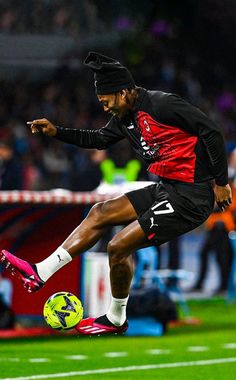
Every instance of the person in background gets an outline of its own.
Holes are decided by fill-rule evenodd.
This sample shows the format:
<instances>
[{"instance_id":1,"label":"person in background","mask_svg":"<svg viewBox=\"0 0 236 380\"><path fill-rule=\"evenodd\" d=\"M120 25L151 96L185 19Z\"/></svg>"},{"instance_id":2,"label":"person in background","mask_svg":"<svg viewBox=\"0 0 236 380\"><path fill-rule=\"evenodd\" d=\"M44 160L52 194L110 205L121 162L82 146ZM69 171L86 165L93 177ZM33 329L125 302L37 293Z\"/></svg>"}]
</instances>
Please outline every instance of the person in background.
<instances>
[{"instance_id":1,"label":"person in background","mask_svg":"<svg viewBox=\"0 0 236 380\"><path fill-rule=\"evenodd\" d=\"M198 276L195 284L191 291L201 291L203 288L207 273L210 255L212 253L214 253L219 270L219 284L217 289L215 289L215 294L223 294L227 289L228 283L232 262L233 255L233 251L231 243L229 237L229 232L235 229L235 226L232 213L232 209L231 207L222 213L220 213L216 206L214 211L207 220L205 224L206 232L205 240L202 247L200 251L200 266Z\"/></svg>"},{"instance_id":2,"label":"person in background","mask_svg":"<svg viewBox=\"0 0 236 380\"><path fill-rule=\"evenodd\" d=\"M13 288L12 283L9 279L4 277L4 271L5 269L3 265L0 265L0 329L6 329L14 327L15 319L14 313L12 309L12 302Z\"/></svg>"},{"instance_id":3,"label":"person in background","mask_svg":"<svg viewBox=\"0 0 236 380\"><path fill-rule=\"evenodd\" d=\"M22 174L22 167L14 151L14 149L11 143L2 141L0 144L0 190L21 190L22 188L23 177Z\"/></svg>"},{"instance_id":4,"label":"person in background","mask_svg":"<svg viewBox=\"0 0 236 380\"><path fill-rule=\"evenodd\" d=\"M234 149L230 155L229 160L229 182L231 186L233 194L233 200L230 206L224 211L220 212L216 204L213 212L207 220L205 224L206 234L204 242L200 252L200 266L198 276L194 286L191 290L194 291L201 291L203 288L207 273L210 256L211 252L215 254L216 261L219 271L219 283L217 289L213 292L216 294L223 294L227 291L233 257L233 249L232 244L229 238L229 231L235 231L236 227L236 172L236 149Z\"/></svg>"},{"instance_id":5,"label":"person in background","mask_svg":"<svg viewBox=\"0 0 236 380\"><path fill-rule=\"evenodd\" d=\"M75 154L71 165L70 186L70 190L75 191L92 191L96 189L101 182L102 178L101 164L106 158L106 151L101 151L90 149L92 150L86 151L81 153L80 151L78 155Z\"/></svg>"}]
</instances>

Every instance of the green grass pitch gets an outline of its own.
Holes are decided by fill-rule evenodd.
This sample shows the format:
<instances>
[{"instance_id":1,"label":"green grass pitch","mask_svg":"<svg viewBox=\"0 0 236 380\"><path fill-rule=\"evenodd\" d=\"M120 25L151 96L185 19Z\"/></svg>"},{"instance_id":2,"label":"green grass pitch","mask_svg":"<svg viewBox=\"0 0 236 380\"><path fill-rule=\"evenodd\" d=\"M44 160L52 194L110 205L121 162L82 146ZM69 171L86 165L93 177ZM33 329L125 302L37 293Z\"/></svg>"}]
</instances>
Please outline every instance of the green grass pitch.
<instances>
[{"instance_id":1,"label":"green grass pitch","mask_svg":"<svg viewBox=\"0 0 236 380\"><path fill-rule=\"evenodd\" d=\"M228 304L223 300L189 301L191 314L202 320L202 324L198 326L186 326L170 329L164 337L83 337L71 336L35 339L4 340L0 341L0 379L36 380L41 379L72 379L101 380L123 379L128 380L132 379L139 380L159 379L164 380L214 380L218 379L235 380L236 376L236 303Z\"/></svg>"}]
</instances>

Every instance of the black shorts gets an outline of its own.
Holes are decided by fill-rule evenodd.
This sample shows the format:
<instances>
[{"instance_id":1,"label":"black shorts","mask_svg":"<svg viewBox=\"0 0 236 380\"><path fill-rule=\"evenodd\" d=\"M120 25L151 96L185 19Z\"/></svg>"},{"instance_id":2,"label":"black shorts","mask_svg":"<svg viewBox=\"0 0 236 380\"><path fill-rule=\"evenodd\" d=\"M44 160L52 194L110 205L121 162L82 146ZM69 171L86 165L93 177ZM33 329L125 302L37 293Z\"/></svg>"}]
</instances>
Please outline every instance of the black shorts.
<instances>
[{"instance_id":1,"label":"black shorts","mask_svg":"<svg viewBox=\"0 0 236 380\"><path fill-rule=\"evenodd\" d=\"M125 194L128 198L136 211L138 215L138 220L148 239L152 243L156 245L160 245L196 228L204 222L212 212L214 205L214 193L210 183L201 183L195 184L181 183L174 181L161 181L160 183L151 185L144 188L129 192Z\"/></svg>"}]
</instances>

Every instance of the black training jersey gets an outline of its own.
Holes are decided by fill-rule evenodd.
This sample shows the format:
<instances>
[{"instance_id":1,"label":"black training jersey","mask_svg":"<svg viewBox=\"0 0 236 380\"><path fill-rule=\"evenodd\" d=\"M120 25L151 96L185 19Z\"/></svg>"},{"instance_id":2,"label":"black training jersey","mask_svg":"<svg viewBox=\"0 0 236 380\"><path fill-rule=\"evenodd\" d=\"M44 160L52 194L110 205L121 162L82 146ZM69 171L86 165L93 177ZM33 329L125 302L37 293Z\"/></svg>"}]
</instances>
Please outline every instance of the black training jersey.
<instances>
[{"instance_id":1,"label":"black training jersey","mask_svg":"<svg viewBox=\"0 0 236 380\"><path fill-rule=\"evenodd\" d=\"M105 149L124 138L128 139L136 152L149 164L148 171L160 177L190 183L201 182L214 179L218 185L226 185L228 181L227 160L224 141L220 128L216 125L200 110L176 95L157 91L151 91L141 88L139 94L135 102L133 111L126 115L123 119L113 116L104 128L97 130L82 130L57 127L56 139L85 148Z\"/></svg>"}]
</instances>

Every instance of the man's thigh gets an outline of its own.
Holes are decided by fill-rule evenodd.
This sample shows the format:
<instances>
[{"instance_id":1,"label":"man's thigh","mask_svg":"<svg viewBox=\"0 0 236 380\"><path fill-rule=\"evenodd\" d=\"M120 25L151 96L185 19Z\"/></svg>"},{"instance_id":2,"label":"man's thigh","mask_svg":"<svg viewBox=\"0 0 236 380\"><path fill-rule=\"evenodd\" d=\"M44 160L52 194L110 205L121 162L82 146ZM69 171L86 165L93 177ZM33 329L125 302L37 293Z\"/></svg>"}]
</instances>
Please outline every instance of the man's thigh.
<instances>
[{"instance_id":1,"label":"man's thigh","mask_svg":"<svg viewBox=\"0 0 236 380\"><path fill-rule=\"evenodd\" d=\"M121 257L127 257L138 249L149 246L150 244L147 238L145 233L140 225L138 221L134 221L125 227L114 236L110 242L108 252L114 250L117 255Z\"/></svg>"},{"instance_id":2,"label":"man's thigh","mask_svg":"<svg viewBox=\"0 0 236 380\"><path fill-rule=\"evenodd\" d=\"M148 240L151 244L159 245L169 241L197 227L199 223L188 220L186 220L178 209L177 211L168 191L160 184L155 185L151 185L139 191L134 191L126 194L138 214L138 221Z\"/></svg>"},{"instance_id":3,"label":"man's thigh","mask_svg":"<svg viewBox=\"0 0 236 380\"><path fill-rule=\"evenodd\" d=\"M104 223L104 219L107 222L105 223L112 226L117 225L124 225L132 222L137 219L138 215L132 204L126 196L124 195L96 204L93 208L98 209L99 213L99 218L98 222Z\"/></svg>"}]
</instances>

